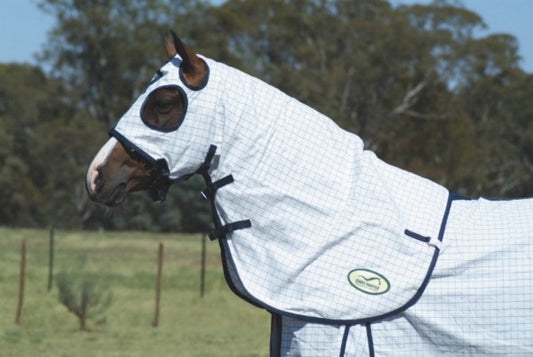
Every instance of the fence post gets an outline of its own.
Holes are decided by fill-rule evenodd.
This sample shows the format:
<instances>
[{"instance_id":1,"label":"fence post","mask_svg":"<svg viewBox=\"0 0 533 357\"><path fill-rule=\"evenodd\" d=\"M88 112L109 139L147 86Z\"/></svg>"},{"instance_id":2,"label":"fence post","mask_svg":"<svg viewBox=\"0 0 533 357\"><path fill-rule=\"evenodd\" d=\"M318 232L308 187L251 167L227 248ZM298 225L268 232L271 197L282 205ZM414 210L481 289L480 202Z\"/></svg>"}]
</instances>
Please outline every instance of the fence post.
<instances>
[{"instance_id":1,"label":"fence post","mask_svg":"<svg viewBox=\"0 0 533 357\"><path fill-rule=\"evenodd\" d=\"M156 303L155 314L154 319L151 326L158 327L159 321L160 306L161 284L162 276L163 254L163 243L159 243L158 260L158 268L156 286Z\"/></svg>"},{"instance_id":2,"label":"fence post","mask_svg":"<svg viewBox=\"0 0 533 357\"><path fill-rule=\"evenodd\" d=\"M204 232L202 235L202 240L201 261L201 278L200 293L200 297L204 297L205 285L205 281L206 261L206 235Z\"/></svg>"},{"instance_id":3,"label":"fence post","mask_svg":"<svg viewBox=\"0 0 533 357\"><path fill-rule=\"evenodd\" d=\"M15 323L18 325L20 324L20 319L22 310L24 294L25 276L26 254L26 242L23 238L21 246L21 258L20 269L19 282L18 303L16 313Z\"/></svg>"},{"instance_id":4,"label":"fence post","mask_svg":"<svg viewBox=\"0 0 533 357\"><path fill-rule=\"evenodd\" d=\"M50 230L49 241L49 265L48 284L48 288L47 286L48 291L50 291L52 287L53 279L53 275L54 255L54 226L52 225Z\"/></svg>"}]
</instances>

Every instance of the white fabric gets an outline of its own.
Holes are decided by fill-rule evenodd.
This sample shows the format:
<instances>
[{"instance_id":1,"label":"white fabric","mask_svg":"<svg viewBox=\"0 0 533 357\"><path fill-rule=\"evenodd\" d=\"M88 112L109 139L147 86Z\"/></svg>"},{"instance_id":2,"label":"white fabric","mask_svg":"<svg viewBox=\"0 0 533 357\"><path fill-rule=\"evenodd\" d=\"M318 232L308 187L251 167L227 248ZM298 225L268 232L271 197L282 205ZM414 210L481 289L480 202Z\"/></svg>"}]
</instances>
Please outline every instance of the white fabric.
<instances>
[{"instance_id":1,"label":"white fabric","mask_svg":"<svg viewBox=\"0 0 533 357\"><path fill-rule=\"evenodd\" d=\"M420 300L409 309L393 317L370 323L375 356L533 356L533 199L502 201L489 201L482 199L471 201L454 201L448 221L438 262L428 286ZM316 324L285 318L282 331L281 356L298 356L315 357L339 356L341 345L335 346L335 342L341 340L346 326ZM345 349L345 356L369 356L369 344L364 325L351 326Z\"/></svg>"},{"instance_id":2,"label":"white fabric","mask_svg":"<svg viewBox=\"0 0 533 357\"><path fill-rule=\"evenodd\" d=\"M240 287L241 292L267 308L300 316L328 320L357 320L386 314L409 303L419 292L428 273L435 251L434 247L404 234L405 228L435 240L438 236L448 195L447 190L429 181L387 165L370 152L364 151L362 141L356 136L339 128L333 121L265 83L229 67L206 59L211 73L207 85L199 91L190 90L180 82L179 60L175 59L160 69L165 75L150 85L114 129L156 160L162 158L168 162L172 179L194 171L201 164L210 144L217 145L220 158L218 168L212 172L213 180L232 174L236 182L219 190L216 197L218 212L224 224L250 218L253 228L235 231L224 241L228 266L232 266L234 284ZM139 113L146 98L154 89L167 85L180 85L188 97L188 107L184 122L176 131L165 133L150 129L141 121ZM347 275L354 270L372 273L365 278L389 289L378 296L354 287Z\"/></svg>"},{"instance_id":3,"label":"white fabric","mask_svg":"<svg viewBox=\"0 0 533 357\"><path fill-rule=\"evenodd\" d=\"M159 71L164 76L156 75L151 83L119 121L114 129L136 145L155 160L163 159L167 162L170 172L170 178L175 179L194 172L203 161L210 144L217 145L222 129L217 125L222 123L214 119L222 117L215 114L220 107L217 102L218 88L211 86L198 90L191 89L181 83L179 67L181 61L176 58L165 64ZM150 129L141 119L141 109L149 95L155 90L164 86L177 86L184 91L188 103L187 116L177 131L166 132Z\"/></svg>"},{"instance_id":4,"label":"white fabric","mask_svg":"<svg viewBox=\"0 0 533 357\"><path fill-rule=\"evenodd\" d=\"M527 245L527 255L511 243L499 248L498 239L507 239L509 230L503 218L496 220L493 228L483 214L476 215L474 222L464 222L465 211L454 211L442 243L439 234L445 215L448 191L435 183L386 164L369 151L363 150L363 143L358 137L339 128L333 121L265 83L215 61L205 59L210 69L209 81L202 90L191 90L182 83L179 76L180 59L176 58L161 68L165 75L151 84L115 127L115 131L155 159L165 159L170 169L170 177L175 179L194 172L203 161L210 145L216 145L219 163L210 173L214 181L231 174L235 182L219 189L216 195L216 208L223 224L249 219L253 227L233 232L221 241L229 283L247 300L283 315L286 323L300 321L302 325L289 341L312 342L306 329L337 329L318 334L334 336L335 344L347 325L352 325L346 347L354 351L366 351L360 343L361 329L359 322L388 318L387 322L372 324L378 354L394 353L394 347L402 343L431 352L446 350L446 342L467 348L474 339L479 323L503 323L507 316L490 298L501 285L495 283L493 273L500 271L493 259L501 255L507 264L501 271L511 283L518 273L529 274L520 280L522 301L506 301L507 291L498 289L498 298L510 307L515 304L529 311L518 310L527 319L522 320L520 342L528 331L531 336L531 291L531 245ZM155 89L170 84L182 87L188 99L188 109L183 123L175 132L163 133L149 128L140 120L140 110L147 96ZM420 296L437 250L440 245L442 252L433 281L416 305L401 313ZM467 306L483 311L488 317L495 308L503 317L493 320L470 315ZM287 348L287 355L314 356L302 347ZM521 243L533 229L529 223L516 233ZM461 321L458 328L464 330L458 335L441 330L453 325L454 320ZM521 213L532 222L530 203ZM357 284L349 278L354 271L363 275ZM454 304L464 308L459 316L450 312ZM379 285L377 294L372 293L370 283ZM406 229L415 233L416 239L403 233ZM510 209L502 208L500 213L514 215ZM519 263L513 264L513 254L519 254ZM463 281L461 275L469 272L468 281ZM476 297L487 305L475 304ZM462 334L464 340L455 339Z\"/></svg>"},{"instance_id":5,"label":"white fabric","mask_svg":"<svg viewBox=\"0 0 533 357\"><path fill-rule=\"evenodd\" d=\"M352 326L331 324L310 323L306 321L288 317L282 317L281 337L281 342L278 350L275 351L270 355L284 357L332 357L355 356L367 356L371 355L369 341L368 343L367 329L365 325L356 325ZM348 336L344 342L344 333L348 333Z\"/></svg>"}]
</instances>

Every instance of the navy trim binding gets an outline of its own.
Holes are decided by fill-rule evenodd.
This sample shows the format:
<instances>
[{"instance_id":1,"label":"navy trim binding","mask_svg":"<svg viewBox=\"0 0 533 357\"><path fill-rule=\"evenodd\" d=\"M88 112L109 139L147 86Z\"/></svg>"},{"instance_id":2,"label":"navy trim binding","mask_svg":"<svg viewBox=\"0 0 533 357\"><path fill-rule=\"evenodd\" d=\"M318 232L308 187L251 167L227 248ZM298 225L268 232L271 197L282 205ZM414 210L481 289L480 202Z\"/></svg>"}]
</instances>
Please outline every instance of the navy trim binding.
<instances>
[{"instance_id":1,"label":"navy trim binding","mask_svg":"<svg viewBox=\"0 0 533 357\"><path fill-rule=\"evenodd\" d=\"M113 137L119 141L128 151L132 155L136 156L137 155L141 157L145 161L154 166L156 166L157 161L154 159L140 148L134 144L113 128L109 130L109 135Z\"/></svg>"},{"instance_id":2,"label":"navy trim binding","mask_svg":"<svg viewBox=\"0 0 533 357\"><path fill-rule=\"evenodd\" d=\"M222 262L226 281L231 290L238 296L253 305L264 308L273 313L310 322L323 323L327 323L339 325L349 324L353 325L358 324L365 324L381 320L395 315L404 311L415 304L421 297L430 279L438 258L439 253L439 249L435 248L434 254L427 270L426 276L420 287L413 297L405 304L397 309L384 314L356 320L342 320L311 317L303 315L285 312L277 309L264 303L251 295L243 286L244 292L239 291L234 284L228 271L228 257L232 257L229 253L229 247L225 239L220 239L219 243L221 247ZM460 197L450 193L448 199L445 211L441 223L438 240L442 242L445 229L451 206L453 200L460 199ZM215 212L214 219L219 219Z\"/></svg>"},{"instance_id":3,"label":"navy trim binding","mask_svg":"<svg viewBox=\"0 0 533 357\"><path fill-rule=\"evenodd\" d=\"M141 107L139 114L142 122L149 128L153 130L166 133L175 131L179 129L183 122L188 108L188 98L184 90L180 86L171 84L172 85L166 85L155 88L145 99ZM183 110L176 124L171 127L167 128L163 128L153 124L146 120L144 113L146 105L154 93L160 89L176 89L181 95L183 102Z\"/></svg>"},{"instance_id":4,"label":"navy trim binding","mask_svg":"<svg viewBox=\"0 0 533 357\"><path fill-rule=\"evenodd\" d=\"M255 302L246 296L237 289L230 275L227 263L228 258L224 246L225 239L218 239L219 242L224 275L226 282L233 293L242 299L257 307L262 307L261 305ZM213 145L211 145L204 161L195 173L202 175L207 187L211 187L213 184L212 180L209 174L209 170L214 163L215 154L217 147ZM223 226L219 216L216 208L214 196L210 197L210 204L213 222L216 230L217 229Z\"/></svg>"},{"instance_id":5,"label":"navy trim binding","mask_svg":"<svg viewBox=\"0 0 533 357\"><path fill-rule=\"evenodd\" d=\"M188 88L195 91L198 91L204 88L207 84L209 79L210 73L210 69L206 62L202 59L203 64L204 63L206 70L206 75L203 82L198 86L196 86L188 84L183 74L182 60L181 62L180 60L179 67L179 77L182 83ZM171 61L174 62L174 60Z\"/></svg>"}]
</instances>

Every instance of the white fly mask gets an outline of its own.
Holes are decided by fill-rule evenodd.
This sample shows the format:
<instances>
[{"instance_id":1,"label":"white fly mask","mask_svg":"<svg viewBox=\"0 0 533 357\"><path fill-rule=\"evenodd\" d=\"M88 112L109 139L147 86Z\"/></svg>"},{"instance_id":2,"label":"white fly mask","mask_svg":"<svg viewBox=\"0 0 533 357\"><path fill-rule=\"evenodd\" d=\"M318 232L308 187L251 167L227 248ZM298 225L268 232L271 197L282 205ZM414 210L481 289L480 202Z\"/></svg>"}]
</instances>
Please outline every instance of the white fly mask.
<instances>
[{"instance_id":1,"label":"white fly mask","mask_svg":"<svg viewBox=\"0 0 533 357\"><path fill-rule=\"evenodd\" d=\"M180 57L175 57L163 66L154 77L146 89L119 121L110 134L122 143L126 148L139 154L146 160L157 167L160 173L155 183L157 192L152 192L154 200L165 198L167 189L171 182L175 182L190 177L197 170L199 165L203 162L210 144L215 144L219 141L216 137L217 127L221 122L220 117L217 113L217 96L218 89L212 85L206 86L209 79L209 72L202 86L196 87L188 85L183 76ZM181 93L184 103L182 116L176 124L170 127L162 127L156 123L150 122L144 109L153 94L157 89L175 89Z\"/></svg>"},{"instance_id":2,"label":"white fly mask","mask_svg":"<svg viewBox=\"0 0 533 357\"><path fill-rule=\"evenodd\" d=\"M164 186L200 171L207 183L205 194L213 203L215 230L210 237L220 241L226 278L233 291L246 300L272 312L318 322L361 322L383 318L404 310L416 302L423 292L437 259L449 206L448 191L440 185L388 165L364 148L360 138L339 128L332 120L265 83L228 66L203 58L209 69L209 76L200 88L189 88L180 75L180 59L176 57L162 67L153 81L111 132L122 143L162 169L159 182ZM143 107L154 91L162 87L177 88L185 99L184 117L173 127L161 129L143 118ZM164 187L156 190L159 198L164 197Z\"/></svg>"}]
</instances>

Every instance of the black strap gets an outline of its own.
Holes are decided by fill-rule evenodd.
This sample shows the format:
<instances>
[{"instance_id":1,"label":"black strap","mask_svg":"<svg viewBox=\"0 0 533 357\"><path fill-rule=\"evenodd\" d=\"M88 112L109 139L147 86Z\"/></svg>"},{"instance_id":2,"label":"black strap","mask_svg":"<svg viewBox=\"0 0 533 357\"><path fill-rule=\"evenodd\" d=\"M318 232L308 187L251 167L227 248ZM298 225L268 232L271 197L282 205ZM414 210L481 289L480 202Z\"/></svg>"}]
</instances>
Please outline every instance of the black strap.
<instances>
[{"instance_id":1,"label":"black strap","mask_svg":"<svg viewBox=\"0 0 533 357\"><path fill-rule=\"evenodd\" d=\"M151 197L154 202L161 202L165 200L169 189L173 182L169 178L169 171L168 166L165 160L161 159L156 161L154 168L151 172L152 181L148 189Z\"/></svg>"},{"instance_id":2,"label":"black strap","mask_svg":"<svg viewBox=\"0 0 533 357\"><path fill-rule=\"evenodd\" d=\"M209 199L213 199L215 194L218 189L224 186L234 182L233 176L231 174L229 175L224 177L214 182L213 182L209 185L202 191L201 190L201 195L204 199L208 200Z\"/></svg>"},{"instance_id":3,"label":"black strap","mask_svg":"<svg viewBox=\"0 0 533 357\"><path fill-rule=\"evenodd\" d=\"M346 347L348 339L351 326L352 325L346 325L344 331L342 340L341 347L339 354L339 357L345 357Z\"/></svg>"},{"instance_id":4,"label":"black strap","mask_svg":"<svg viewBox=\"0 0 533 357\"><path fill-rule=\"evenodd\" d=\"M270 346L270 357L280 357L281 355L282 328L282 316L278 314L271 313L271 323Z\"/></svg>"},{"instance_id":5,"label":"black strap","mask_svg":"<svg viewBox=\"0 0 533 357\"><path fill-rule=\"evenodd\" d=\"M205 175L207 174L213 160L217 147L214 145L210 145L204 161L201 165L197 170L196 173L203 174L201 175Z\"/></svg>"},{"instance_id":6,"label":"black strap","mask_svg":"<svg viewBox=\"0 0 533 357\"><path fill-rule=\"evenodd\" d=\"M371 328L371 324L369 323L365 323L367 335L369 353L369 357L374 357L375 355L373 338Z\"/></svg>"},{"instance_id":7,"label":"black strap","mask_svg":"<svg viewBox=\"0 0 533 357\"><path fill-rule=\"evenodd\" d=\"M201 192L202 196L210 201L213 220L215 228L209 235L210 240L214 240L227 237L226 236L234 231L251 227L251 220L246 220L228 223L223 226L215 204L215 195L217 190L222 187L235 181L232 175L226 176L214 182L212 180L209 174L209 170L212 165L215 155L217 147L215 145L211 145L203 163L195 173L201 174L206 184L206 188Z\"/></svg>"},{"instance_id":8,"label":"black strap","mask_svg":"<svg viewBox=\"0 0 533 357\"><path fill-rule=\"evenodd\" d=\"M243 221L238 221L230 223L227 224L216 228L208 234L211 241L218 239L225 238L227 234L234 232L232 231L248 228L252 227L251 226L251 221L249 220L241 220Z\"/></svg>"}]
</instances>

